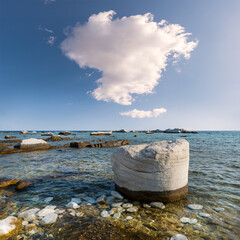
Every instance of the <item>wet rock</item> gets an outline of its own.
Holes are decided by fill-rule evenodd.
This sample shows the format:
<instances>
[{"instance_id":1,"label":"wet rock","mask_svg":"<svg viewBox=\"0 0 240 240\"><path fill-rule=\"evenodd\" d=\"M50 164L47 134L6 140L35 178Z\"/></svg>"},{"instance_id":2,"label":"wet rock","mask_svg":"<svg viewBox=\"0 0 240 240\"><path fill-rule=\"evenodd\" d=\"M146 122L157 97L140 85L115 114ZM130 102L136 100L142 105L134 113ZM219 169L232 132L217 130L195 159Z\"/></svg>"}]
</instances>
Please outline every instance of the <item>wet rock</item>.
<instances>
[{"instance_id":1,"label":"wet rock","mask_svg":"<svg viewBox=\"0 0 240 240\"><path fill-rule=\"evenodd\" d=\"M152 202L151 201L150 206L154 208L164 209L165 207L165 205L161 202Z\"/></svg>"},{"instance_id":2,"label":"wet rock","mask_svg":"<svg viewBox=\"0 0 240 240\"><path fill-rule=\"evenodd\" d=\"M24 130L19 133L23 134L29 134L29 132L25 130Z\"/></svg>"},{"instance_id":3,"label":"wet rock","mask_svg":"<svg viewBox=\"0 0 240 240\"><path fill-rule=\"evenodd\" d=\"M77 212L76 215L77 217L81 217L85 215L84 214L83 212Z\"/></svg>"},{"instance_id":4,"label":"wet rock","mask_svg":"<svg viewBox=\"0 0 240 240\"><path fill-rule=\"evenodd\" d=\"M43 208L45 209L40 210L37 214L38 217L44 217L55 212L55 210L53 209Z\"/></svg>"},{"instance_id":5,"label":"wet rock","mask_svg":"<svg viewBox=\"0 0 240 240\"><path fill-rule=\"evenodd\" d=\"M108 197L107 198L105 203L107 204L110 204L114 202L115 198L116 197L110 196Z\"/></svg>"},{"instance_id":6,"label":"wet rock","mask_svg":"<svg viewBox=\"0 0 240 240\"><path fill-rule=\"evenodd\" d=\"M120 207L123 203L124 202L121 202L117 203L113 203L112 202L111 207L116 208Z\"/></svg>"},{"instance_id":7,"label":"wet rock","mask_svg":"<svg viewBox=\"0 0 240 240\"><path fill-rule=\"evenodd\" d=\"M19 191L19 190L23 190L27 188L28 186L32 185L32 183L28 181L22 180L20 181L16 184L16 185L15 189Z\"/></svg>"},{"instance_id":8,"label":"wet rock","mask_svg":"<svg viewBox=\"0 0 240 240\"><path fill-rule=\"evenodd\" d=\"M37 211L38 212L41 210L38 208L32 208L34 209L30 209L20 213L18 215L19 218L24 219L24 220L29 222L35 220L36 218Z\"/></svg>"},{"instance_id":9,"label":"wet rock","mask_svg":"<svg viewBox=\"0 0 240 240\"><path fill-rule=\"evenodd\" d=\"M99 147L97 148L106 147L116 147L120 146L127 145L131 144L131 142L126 140L118 140L114 141L109 141L97 144L94 144L94 147Z\"/></svg>"},{"instance_id":10,"label":"wet rock","mask_svg":"<svg viewBox=\"0 0 240 240\"><path fill-rule=\"evenodd\" d=\"M8 136L8 135L3 138L8 139L16 139L18 137L14 136Z\"/></svg>"},{"instance_id":11,"label":"wet rock","mask_svg":"<svg viewBox=\"0 0 240 240\"><path fill-rule=\"evenodd\" d=\"M151 205L147 204L143 204L143 207L146 208L151 208Z\"/></svg>"},{"instance_id":12,"label":"wet rock","mask_svg":"<svg viewBox=\"0 0 240 240\"><path fill-rule=\"evenodd\" d=\"M91 136L95 136L98 135L96 136L105 135L111 135L112 134L111 130L110 132L91 132L90 134Z\"/></svg>"},{"instance_id":13,"label":"wet rock","mask_svg":"<svg viewBox=\"0 0 240 240\"><path fill-rule=\"evenodd\" d=\"M202 205L196 204L188 204L187 207L192 210L200 210L204 207Z\"/></svg>"},{"instance_id":14,"label":"wet rock","mask_svg":"<svg viewBox=\"0 0 240 240\"><path fill-rule=\"evenodd\" d=\"M185 224L186 223L192 224L196 224L197 223L197 219L192 218L182 217L180 220L181 222Z\"/></svg>"},{"instance_id":15,"label":"wet rock","mask_svg":"<svg viewBox=\"0 0 240 240\"><path fill-rule=\"evenodd\" d=\"M110 217L110 213L109 215L108 211L102 211L100 214L101 217L105 218Z\"/></svg>"},{"instance_id":16,"label":"wet rock","mask_svg":"<svg viewBox=\"0 0 240 240\"><path fill-rule=\"evenodd\" d=\"M127 220L128 221L133 219L133 217L131 216L127 216L125 220Z\"/></svg>"},{"instance_id":17,"label":"wet rock","mask_svg":"<svg viewBox=\"0 0 240 240\"><path fill-rule=\"evenodd\" d=\"M23 221L22 224L24 226L28 225L28 222L27 221Z\"/></svg>"},{"instance_id":18,"label":"wet rock","mask_svg":"<svg viewBox=\"0 0 240 240\"><path fill-rule=\"evenodd\" d=\"M69 202L66 206L66 207L76 209L80 207L77 203L73 202Z\"/></svg>"},{"instance_id":19,"label":"wet rock","mask_svg":"<svg viewBox=\"0 0 240 240\"><path fill-rule=\"evenodd\" d=\"M123 196L119 193L115 191L111 191L111 195L116 198L122 200L123 198Z\"/></svg>"},{"instance_id":20,"label":"wet rock","mask_svg":"<svg viewBox=\"0 0 240 240\"><path fill-rule=\"evenodd\" d=\"M48 197L46 198L45 198L43 202L48 203L52 201L53 199L53 197Z\"/></svg>"},{"instance_id":21,"label":"wet rock","mask_svg":"<svg viewBox=\"0 0 240 240\"><path fill-rule=\"evenodd\" d=\"M56 206L52 205L48 205L43 209L48 209L55 210L56 208Z\"/></svg>"},{"instance_id":22,"label":"wet rock","mask_svg":"<svg viewBox=\"0 0 240 240\"><path fill-rule=\"evenodd\" d=\"M68 136L66 135L71 135L71 132L67 131L62 131L64 132L59 132L59 135L63 135Z\"/></svg>"},{"instance_id":23,"label":"wet rock","mask_svg":"<svg viewBox=\"0 0 240 240\"><path fill-rule=\"evenodd\" d=\"M93 140L93 142L101 142L105 140L103 139L95 139L97 140Z\"/></svg>"},{"instance_id":24,"label":"wet rock","mask_svg":"<svg viewBox=\"0 0 240 240\"><path fill-rule=\"evenodd\" d=\"M114 215L117 211L117 208L112 208L109 212L110 215Z\"/></svg>"},{"instance_id":25,"label":"wet rock","mask_svg":"<svg viewBox=\"0 0 240 240\"><path fill-rule=\"evenodd\" d=\"M170 239L171 240L188 240L188 239L185 235L181 234L177 234L173 235Z\"/></svg>"},{"instance_id":26,"label":"wet rock","mask_svg":"<svg viewBox=\"0 0 240 240\"><path fill-rule=\"evenodd\" d=\"M217 212L221 212L225 210L223 209L225 208L217 207L212 208Z\"/></svg>"},{"instance_id":27,"label":"wet rock","mask_svg":"<svg viewBox=\"0 0 240 240\"><path fill-rule=\"evenodd\" d=\"M89 142L77 141L73 142L71 142L70 145L71 148L81 148L90 147L94 147L94 145Z\"/></svg>"},{"instance_id":28,"label":"wet rock","mask_svg":"<svg viewBox=\"0 0 240 240\"><path fill-rule=\"evenodd\" d=\"M210 218L210 214L201 212L199 213L198 214L198 215L204 218Z\"/></svg>"},{"instance_id":29,"label":"wet rock","mask_svg":"<svg viewBox=\"0 0 240 240\"><path fill-rule=\"evenodd\" d=\"M81 203L81 199L79 198L73 198L72 197L71 202L76 202L74 203L80 204Z\"/></svg>"},{"instance_id":30,"label":"wet rock","mask_svg":"<svg viewBox=\"0 0 240 240\"><path fill-rule=\"evenodd\" d=\"M126 209L129 208L133 207L133 204L129 203L126 203L121 206Z\"/></svg>"},{"instance_id":31,"label":"wet rock","mask_svg":"<svg viewBox=\"0 0 240 240\"><path fill-rule=\"evenodd\" d=\"M0 188L8 187L8 186L17 184L19 181L18 179L0 179Z\"/></svg>"},{"instance_id":32,"label":"wet rock","mask_svg":"<svg viewBox=\"0 0 240 240\"><path fill-rule=\"evenodd\" d=\"M64 213L66 211L63 209L57 209L56 208L55 213L60 214Z\"/></svg>"},{"instance_id":33,"label":"wet rock","mask_svg":"<svg viewBox=\"0 0 240 240\"><path fill-rule=\"evenodd\" d=\"M189 143L183 139L178 139L180 140L158 142L147 144L124 146L119 148L112 156L112 168L114 172L115 186L117 191L128 199L149 202L160 201L164 203L177 201L185 197L188 191L188 178L189 156Z\"/></svg>"},{"instance_id":34,"label":"wet rock","mask_svg":"<svg viewBox=\"0 0 240 240\"><path fill-rule=\"evenodd\" d=\"M16 217L10 216L2 220L0 220L0 237L8 234L13 231L16 227L16 224L18 220Z\"/></svg>"},{"instance_id":35,"label":"wet rock","mask_svg":"<svg viewBox=\"0 0 240 240\"><path fill-rule=\"evenodd\" d=\"M114 214L113 217L115 219L116 219L120 218L121 214L122 213L118 212Z\"/></svg>"},{"instance_id":36,"label":"wet rock","mask_svg":"<svg viewBox=\"0 0 240 240\"><path fill-rule=\"evenodd\" d=\"M105 203L106 199L107 199L106 196L107 195L103 195L101 196L98 198L97 198L96 202L101 204Z\"/></svg>"},{"instance_id":37,"label":"wet rock","mask_svg":"<svg viewBox=\"0 0 240 240\"><path fill-rule=\"evenodd\" d=\"M52 214L49 214L43 217L42 219L42 223L45 224L50 224L56 222L57 218L58 218L58 214L54 213L50 213Z\"/></svg>"},{"instance_id":38,"label":"wet rock","mask_svg":"<svg viewBox=\"0 0 240 240\"><path fill-rule=\"evenodd\" d=\"M48 133L42 133L41 136L54 136L54 133L50 132L46 132Z\"/></svg>"},{"instance_id":39,"label":"wet rock","mask_svg":"<svg viewBox=\"0 0 240 240\"><path fill-rule=\"evenodd\" d=\"M129 208L125 211L129 212L134 213L132 212L137 212L138 210L139 209L135 206L130 208Z\"/></svg>"}]
</instances>

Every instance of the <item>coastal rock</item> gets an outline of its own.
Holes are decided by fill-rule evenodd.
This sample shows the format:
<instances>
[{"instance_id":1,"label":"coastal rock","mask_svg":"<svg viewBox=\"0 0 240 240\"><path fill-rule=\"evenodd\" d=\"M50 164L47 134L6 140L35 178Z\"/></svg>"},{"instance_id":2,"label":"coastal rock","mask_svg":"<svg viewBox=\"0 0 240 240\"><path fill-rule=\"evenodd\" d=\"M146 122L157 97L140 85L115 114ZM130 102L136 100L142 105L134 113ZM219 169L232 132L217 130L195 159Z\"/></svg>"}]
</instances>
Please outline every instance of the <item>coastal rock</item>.
<instances>
[{"instance_id":1,"label":"coastal rock","mask_svg":"<svg viewBox=\"0 0 240 240\"><path fill-rule=\"evenodd\" d=\"M108 132L91 132L90 135L93 136L106 135L110 135L113 133L110 131Z\"/></svg>"},{"instance_id":2,"label":"coastal rock","mask_svg":"<svg viewBox=\"0 0 240 240\"><path fill-rule=\"evenodd\" d=\"M30 139L26 139L21 141L22 142L14 146L14 148L22 149L27 150L42 150L49 149L50 147L50 145L45 141L41 139L37 139L31 138Z\"/></svg>"},{"instance_id":3,"label":"coastal rock","mask_svg":"<svg viewBox=\"0 0 240 240\"><path fill-rule=\"evenodd\" d=\"M19 133L23 134L29 134L29 132L25 130L24 130Z\"/></svg>"},{"instance_id":4,"label":"coastal rock","mask_svg":"<svg viewBox=\"0 0 240 240\"><path fill-rule=\"evenodd\" d=\"M128 199L150 202L156 201L160 201L164 203L177 201L186 196L188 191L188 179L189 157L189 143L184 139L179 140L158 142L147 144L124 146L119 148L112 156L112 168L114 173L115 187L117 191Z\"/></svg>"},{"instance_id":5,"label":"coastal rock","mask_svg":"<svg viewBox=\"0 0 240 240\"><path fill-rule=\"evenodd\" d=\"M114 214L113 217L115 219L116 219L120 218L121 214L122 213L118 212Z\"/></svg>"},{"instance_id":6,"label":"coastal rock","mask_svg":"<svg viewBox=\"0 0 240 240\"><path fill-rule=\"evenodd\" d=\"M131 216L127 216L125 220L127 220L128 221L133 219L133 217Z\"/></svg>"},{"instance_id":7,"label":"coastal rock","mask_svg":"<svg viewBox=\"0 0 240 240\"><path fill-rule=\"evenodd\" d=\"M38 213L40 209L38 208L32 208L34 209L30 209L20 213L18 215L19 218L24 219L24 220L29 222L35 220L36 218L37 211Z\"/></svg>"},{"instance_id":8,"label":"coastal rock","mask_svg":"<svg viewBox=\"0 0 240 240\"><path fill-rule=\"evenodd\" d=\"M181 234L177 234L173 235L170 239L171 240L188 240L188 239L185 235Z\"/></svg>"},{"instance_id":9,"label":"coastal rock","mask_svg":"<svg viewBox=\"0 0 240 240\"><path fill-rule=\"evenodd\" d=\"M54 133L50 132L46 132L48 133L42 133L41 136L54 136Z\"/></svg>"},{"instance_id":10,"label":"coastal rock","mask_svg":"<svg viewBox=\"0 0 240 240\"><path fill-rule=\"evenodd\" d=\"M8 139L16 139L18 137L14 136L8 136L8 135L3 138Z\"/></svg>"},{"instance_id":11,"label":"coastal rock","mask_svg":"<svg viewBox=\"0 0 240 240\"><path fill-rule=\"evenodd\" d=\"M0 237L8 234L13 231L16 227L16 225L18 221L18 219L16 217L10 216L2 220L0 220Z\"/></svg>"},{"instance_id":12,"label":"coastal rock","mask_svg":"<svg viewBox=\"0 0 240 240\"><path fill-rule=\"evenodd\" d=\"M71 208L76 209L80 207L77 203L73 202L69 202L66 206L67 208Z\"/></svg>"},{"instance_id":13,"label":"coastal rock","mask_svg":"<svg viewBox=\"0 0 240 240\"><path fill-rule=\"evenodd\" d=\"M17 184L19 181L20 180L14 179L7 179L3 178L5 179L0 179L0 188L8 187L8 186Z\"/></svg>"},{"instance_id":14,"label":"coastal rock","mask_svg":"<svg viewBox=\"0 0 240 240\"><path fill-rule=\"evenodd\" d=\"M106 199L106 195L104 195L100 196L99 198L97 198L96 202L101 204L105 203Z\"/></svg>"},{"instance_id":15,"label":"coastal rock","mask_svg":"<svg viewBox=\"0 0 240 240\"><path fill-rule=\"evenodd\" d=\"M198 214L198 215L204 218L210 218L210 214L201 212L199 213Z\"/></svg>"},{"instance_id":16,"label":"coastal rock","mask_svg":"<svg viewBox=\"0 0 240 240\"><path fill-rule=\"evenodd\" d=\"M221 212L224 211L224 208L218 207L214 207L216 208L212 208L217 212Z\"/></svg>"},{"instance_id":17,"label":"coastal rock","mask_svg":"<svg viewBox=\"0 0 240 240\"><path fill-rule=\"evenodd\" d=\"M131 144L131 142L126 140L117 140L115 141L109 141L97 144L94 144L94 147L116 147L120 146L127 145Z\"/></svg>"},{"instance_id":18,"label":"coastal rock","mask_svg":"<svg viewBox=\"0 0 240 240\"><path fill-rule=\"evenodd\" d=\"M197 219L192 218L182 217L180 220L181 222L185 224L186 223L192 224L196 224L197 223Z\"/></svg>"},{"instance_id":19,"label":"coastal rock","mask_svg":"<svg viewBox=\"0 0 240 240\"><path fill-rule=\"evenodd\" d=\"M119 193L115 191L111 191L111 195L116 198L122 200L123 198L123 196Z\"/></svg>"},{"instance_id":20,"label":"coastal rock","mask_svg":"<svg viewBox=\"0 0 240 240\"><path fill-rule=\"evenodd\" d=\"M70 145L70 147L75 148L81 148L90 147L94 147L94 145L89 142L77 141L73 142L71 142Z\"/></svg>"},{"instance_id":21,"label":"coastal rock","mask_svg":"<svg viewBox=\"0 0 240 240\"><path fill-rule=\"evenodd\" d=\"M24 180L19 181L16 185L15 188L15 189L19 191L22 190L26 189L28 186L32 185L32 183Z\"/></svg>"},{"instance_id":22,"label":"coastal rock","mask_svg":"<svg viewBox=\"0 0 240 240\"><path fill-rule=\"evenodd\" d=\"M44 217L55 212L55 210L54 209L46 208L45 208L41 210L37 213L38 218L39 217Z\"/></svg>"},{"instance_id":23,"label":"coastal rock","mask_svg":"<svg viewBox=\"0 0 240 240\"><path fill-rule=\"evenodd\" d=\"M108 211L102 211L100 214L101 217L105 218L110 217L110 213L109 215Z\"/></svg>"},{"instance_id":24,"label":"coastal rock","mask_svg":"<svg viewBox=\"0 0 240 240\"><path fill-rule=\"evenodd\" d=\"M81 203L81 199L79 198L73 198L72 197L71 202L76 202L74 203L80 204Z\"/></svg>"},{"instance_id":25,"label":"coastal rock","mask_svg":"<svg viewBox=\"0 0 240 240\"><path fill-rule=\"evenodd\" d=\"M125 209L133 207L133 204L129 203L126 203L121 206Z\"/></svg>"},{"instance_id":26,"label":"coastal rock","mask_svg":"<svg viewBox=\"0 0 240 240\"><path fill-rule=\"evenodd\" d=\"M188 204L187 207L192 210L200 210L204 207L202 205L198 204Z\"/></svg>"},{"instance_id":27,"label":"coastal rock","mask_svg":"<svg viewBox=\"0 0 240 240\"><path fill-rule=\"evenodd\" d=\"M57 218L58 218L58 214L54 213L50 213L52 214L49 214L43 217L42 219L42 223L45 224L50 224L56 222Z\"/></svg>"},{"instance_id":28,"label":"coastal rock","mask_svg":"<svg viewBox=\"0 0 240 240\"><path fill-rule=\"evenodd\" d=\"M112 204L114 202L115 198L116 197L111 196L107 197L107 198L105 203L108 204Z\"/></svg>"},{"instance_id":29,"label":"coastal rock","mask_svg":"<svg viewBox=\"0 0 240 240\"><path fill-rule=\"evenodd\" d=\"M67 131L62 131L64 132L59 132L59 135L63 135L68 136L66 135L71 135L71 132Z\"/></svg>"},{"instance_id":30,"label":"coastal rock","mask_svg":"<svg viewBox=\"0 0 240 240\"><path fill-rule=\"evenodd\" d=\"M48 197L46 198L45 198L43 202L48 203L52 201L53 199L53 197Z\"/></svg>"},{"instance_id":31,"label":"coastal rock","mask_svg":"<svg viewBox=\"0 0 240 240\"><path fill-rule=\"evenodd\" d=\"M133 207L131 207L126 210L126 211L131 213L139 211L137 210L139 209L135 206Z\"/></svg>"},{"instance_id":32,"label":"coastal rock","mask_svg":"<svg viewBox=\"0 0 240 240\"><path fill-rule=\"evenodd\" d=\"M164 209L165 207L165 205L161 202L151 202L150 205L151 207L160 209Z\"/></svg>"}]
</instances>

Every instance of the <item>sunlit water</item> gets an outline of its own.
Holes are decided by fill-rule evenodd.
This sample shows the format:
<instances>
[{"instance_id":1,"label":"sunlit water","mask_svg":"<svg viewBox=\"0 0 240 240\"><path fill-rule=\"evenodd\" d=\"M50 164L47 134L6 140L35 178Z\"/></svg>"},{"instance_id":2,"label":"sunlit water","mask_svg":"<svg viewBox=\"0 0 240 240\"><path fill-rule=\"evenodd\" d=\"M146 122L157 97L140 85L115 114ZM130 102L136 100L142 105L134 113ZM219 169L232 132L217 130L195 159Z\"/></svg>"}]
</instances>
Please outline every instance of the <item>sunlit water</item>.
<instances>
[{"instance_id":1,"label":"sunlit water","mask_svg":"<svg viewBox=\"0 0 240 240\"><path fill-rule=\"evenodd\" d=\"M154 134L136 133L115 133L111 136L92 136L88 133L72 132L77 135L69 136L76 140L89 141L96 139L112 140L123 139L129 140L134 144L138 144L179 138L188 140L190 144L189 196L178 203L167 204L165 212L147 212L143 209L139 210L140 217L136 216L141 224L141 229L150 229L150 236L156 236L161 230L161 236L167 236L179 232L186 234L191 239L239 239L240 233L239 227L240 223L240 132L200 132L196 134L170 134L158 133ZM27 152L5 155L0 155L0 177L23 179L33 181L34 185L27 190L17 193L13 190L9 190L6 194L2 192L2 198L7 202L13 202L18 210L24 207L41 206L43 199L50 196L54 197L53 204L64 206L72 197L82 193L89 196L95 196L102 192L109 194L114 189L113 174L111 167L111 154L117 149L113 148L90 148L78 149L64 148L45 151ZM199 217L197 213L186 208L187 203L195 203L204 205L202 212L210 213L211 217L207 219ZM41 138L41 133L23 135L18 132L0 132L0 139L3 140L5 135L17 136L21 139L30 137ZM202 227L198 227L180 222L182 216L197 218ZM213 210L214 206L226 209L219 213ZM68 142L49 142L53 145L63 145ZM155 226L147 226L153 218Z\"/></svg>"}]
</instances>

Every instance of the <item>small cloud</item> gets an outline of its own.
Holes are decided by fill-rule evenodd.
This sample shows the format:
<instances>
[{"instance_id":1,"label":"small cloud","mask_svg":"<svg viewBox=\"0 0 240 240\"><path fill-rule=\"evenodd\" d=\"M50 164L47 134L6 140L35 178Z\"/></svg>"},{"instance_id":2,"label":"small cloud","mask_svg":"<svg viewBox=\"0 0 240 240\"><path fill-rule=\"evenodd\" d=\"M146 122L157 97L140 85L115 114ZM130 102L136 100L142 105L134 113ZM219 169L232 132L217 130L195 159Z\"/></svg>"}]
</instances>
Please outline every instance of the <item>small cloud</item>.
<instances>
[{"instance_id":1,"label":"small cloud","mask_svg":"<svg viewBox=\"0 0 240 240\"><path fill-rule=\"evenodd\" d=\"M193 41L189 40L190 33L186 33L184 28L177 24L170 24L164 20L158 22L154 21L152 14L125 16L121 18L113 18L116 14L113 10L106 12L101 12L90 16L87 22L82 26L79 22L73 27L69 27L65 29L66 39L62 42L61 47L64 54L70 59L74 61L82 68L88 67L96 69L100 71L103 75L96 81L97 87L91 93L96 100L102 100L107 102L112 101L119 104L126 105L131 105L136 98L136 95L148 94L152 94L155 88L158 84L163 72L169 63L169 59L176 63L182 58L189 59L192 51L197 47L199 41Z\"/></svg>"},{"instance_id":2,"label":"small cloud","mask_svg":"<svg viewBox=\"0 0 240 240\"><path fill-rule=\"evenodd\" d=\"M160 108L158 109L154 109L151 111L138 110L136 109L126 112L119 113L121 114L119 115L125 116L129 116L133 118L148 118L157 117L161 114L166 112L167 110L164 108Z\"/></svg>"},{"instance_id":3,"label":"small cloud","mask_svg":"<svg viewBox=\"0 0 240 240\"><path fill-rule=\"evenodd\" d=\"M47 40L47 44L50 44L48 45L53 46L55 42L56 38L55 36L49 36Z\"/></svg>"},{"instance_id":4,"label":"small cloud","mask_svg":"<svg viewBox=\"0 0 240 240\"><path fill-rule=\"evenodd\" d=\"M44 3L45 5L50 4L56 1L57 0L44 0Z\"/></svg>"}]
</instances>

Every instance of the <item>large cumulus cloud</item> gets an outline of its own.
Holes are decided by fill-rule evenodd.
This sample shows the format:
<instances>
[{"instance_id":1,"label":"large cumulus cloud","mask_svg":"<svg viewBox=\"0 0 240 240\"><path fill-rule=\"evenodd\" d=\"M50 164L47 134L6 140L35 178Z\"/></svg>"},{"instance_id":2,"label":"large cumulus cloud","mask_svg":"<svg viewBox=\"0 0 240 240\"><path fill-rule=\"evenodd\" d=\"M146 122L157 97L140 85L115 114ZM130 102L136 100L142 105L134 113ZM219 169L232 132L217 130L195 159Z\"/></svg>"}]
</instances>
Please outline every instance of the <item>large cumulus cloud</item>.
<instances>
[{"instance_id":1,"label":"large cumulus cloud","mask_svg":"<svg viewBox=\"0 0 240 240\"><path fill-rule=\"evenodd\" d=\"M160 22L154 22L153 17L150 13L119 18L112 18L116 14L113 10L92 15L84 25L78 24L70 29L66 39L61 43L61 49L67 57L74 61L81 67L88 67L97 69L102 72L102 77L97 80L98 87L91 92L96 100L111 101L124 105L130 105L134 100L133 94L147 94L152 93L153 89L157 85L163 71L167 64L169 55L172 55L175 62L181 55L188 60L191 52L197 45L197 41L188 41L189 33L185 33L184 28L177 24L168 24L164 19Z\"/></svg>"}]
</instances>

